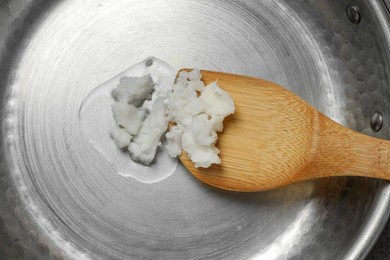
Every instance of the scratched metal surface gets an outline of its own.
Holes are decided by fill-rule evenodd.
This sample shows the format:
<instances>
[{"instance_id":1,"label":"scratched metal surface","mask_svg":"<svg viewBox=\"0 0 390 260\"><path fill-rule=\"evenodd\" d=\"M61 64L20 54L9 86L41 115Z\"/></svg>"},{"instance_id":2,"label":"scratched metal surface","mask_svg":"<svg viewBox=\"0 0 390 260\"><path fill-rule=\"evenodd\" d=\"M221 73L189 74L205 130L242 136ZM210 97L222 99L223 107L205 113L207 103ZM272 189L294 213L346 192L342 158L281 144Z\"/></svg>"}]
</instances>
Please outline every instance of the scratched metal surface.
<instances>
[{"instance_id":1,"label":"scratched metal surface","mask_svg":"<svg viewBox=\"0 0 390 260\"><path fill-rule=\"evenodd\" d=\"M0 257L4 259L364 259L387 220L389 212L390 187L387 182L361 178L336 178L300 183L287 188L263 193L245 194L219 191L199 183L180 165L172 176L158 183L146 184L119 176L81 133L78 111L83 100L95 87L151 55L166 61L176 68L197 67L262 77L287 87L333 119L353 129L382 138L389 138L390 22L382 1L345 0L247 1L190 1L158 0L152 1L56 0L0 0L0 68L2 131L0 163ZM375 111L381 111L385 118L383 130L375 134L369 129L370 118ZM360 25L352 24L345 15L346 5L356 3L362 14ZM91 124L100 119L97 115L89 119Z\"/></svg>"}]
</instances>

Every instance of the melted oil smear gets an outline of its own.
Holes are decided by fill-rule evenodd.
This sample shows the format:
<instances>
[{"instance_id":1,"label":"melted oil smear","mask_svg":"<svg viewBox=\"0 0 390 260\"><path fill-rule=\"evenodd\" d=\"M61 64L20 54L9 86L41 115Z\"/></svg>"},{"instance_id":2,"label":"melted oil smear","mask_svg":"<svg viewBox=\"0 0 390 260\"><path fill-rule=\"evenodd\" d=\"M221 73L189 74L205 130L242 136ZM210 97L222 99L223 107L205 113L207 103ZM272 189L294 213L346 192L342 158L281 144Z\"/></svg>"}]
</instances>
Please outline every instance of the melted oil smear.
<instances>
[{"instance_id":1,"label":"melted oil smear","mask_svg":"<svg viewBox=\"0 0 390 260\"><path fill-rule=\"evenodd\" d=\"M122 150L116 147L109 133L110 129L115 123L111 111L111 107L115 101L111 94L112 90L116 88L121 77L139 77L145 75L150 74L158 87L153 94L152 101L158 96L170 89L173 84L176 74L176 70L166 63L154 57L150 57L142 62L132 66L120 74L92 90L82 102L79 112L79 117L81 129L84 136L89 142L105 159L118 174L125 177L131 177L143 183L153 183L158 182L170 176L175 171L178 162L177 159L170 157L165 148L159 147L153 164L149 166L145 166L132 160L126 148Z\"/></svg>"}]
</instances>

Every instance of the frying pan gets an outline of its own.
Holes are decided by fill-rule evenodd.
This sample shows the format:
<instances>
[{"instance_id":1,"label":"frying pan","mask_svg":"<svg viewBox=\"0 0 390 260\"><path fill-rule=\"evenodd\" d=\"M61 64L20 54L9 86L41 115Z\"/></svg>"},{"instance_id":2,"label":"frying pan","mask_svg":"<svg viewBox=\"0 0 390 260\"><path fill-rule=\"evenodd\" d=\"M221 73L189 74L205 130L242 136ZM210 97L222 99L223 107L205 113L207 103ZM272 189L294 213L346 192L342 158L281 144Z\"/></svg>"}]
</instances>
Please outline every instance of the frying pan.
<instances>
[{"instance_id":1,"label":"frying pan","mask_svg":"<svg viewBox=\"0 0 390 260\"><path fill-rule=\"evenodd\" d=\"M388 182L364 178L331 178L299 183L279 190L257 193L235 193L218 190L197 182L179 162L172 175L152 183L145 183L133 178L120 176L107 158L92 145L80 126L79 111L84 99L96 88L145 58L153 56L167 62L175 69L190 67L229 72L265 78L288 88L329 117L350 128L378 138L389 139L390 97L390 18L384 1L342 0L196 0L113 0L0 0L0 87L1 102L0 205L0 259L364 259L389 217L390 186ZM88 123L100 132L103 115L96 113L88 117Z\"/></svg>"}]
</instances>

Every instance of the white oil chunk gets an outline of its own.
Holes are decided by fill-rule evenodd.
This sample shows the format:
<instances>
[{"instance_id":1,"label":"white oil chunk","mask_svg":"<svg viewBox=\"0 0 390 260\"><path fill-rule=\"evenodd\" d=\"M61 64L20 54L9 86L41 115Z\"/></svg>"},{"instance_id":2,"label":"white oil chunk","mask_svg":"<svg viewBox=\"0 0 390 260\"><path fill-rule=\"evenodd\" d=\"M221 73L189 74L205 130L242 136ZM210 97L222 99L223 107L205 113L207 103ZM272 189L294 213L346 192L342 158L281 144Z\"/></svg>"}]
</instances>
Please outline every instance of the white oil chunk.
<instances>
[{"instance_id":1,"label":"white oil chunk","mask_svg":"<svg viewBox=\"0 0 390 260\"><path fill-rule=\"evenodd\" d=\"M129 146L132 136L124 129L118 125L116 124L115 123L111 129L110 134L115 143L118 148L125 148Z\"/></svg>"},{"instance_id":2,"label":"white oil chunk","mask_svg":"<svg viewBox=\"0 0 390 260\"><path fill-rule=\"evenodd\" d=\"M182 151L182 142L183 130L181 127L177 126L173 126L167 134L166 132L166 139L167 141L166 148L171 156L174 157L176 157L180 155Z\"/></svg>"},{"instance_id":3,"label":"white oil chunk","mask_svg":"<svg viewBox=\"0 0 390 260\"><path fill-rule=\"evenodd\" d=\"M115 102L112 107L112 110L113 116L118 125L122 126L130 135L136 135L141 127L144 120L146 116L146 110L142 108L138 108L131 104L126 103L122 102Z\"/></svg>"},{"instance_id":4,"label":"white oil chunk","mask_svg":"<svg viewBox=\"0 0 390 260\"><path fill-rule=\"evenodd\" d=\"M214 164L222 163L219 157L220 150L215 147L218 137L217 133L223 130L223 119L234 112L234 103L229 94L218 86L217 81L205 86L201 79L202 75L199 70L188 71L181 71L172 89L160 92L159 97L148 102L146 101L154 91L154 86L158 85L151 81L151 77L145 76L137 78L133 77L121 80L117 88L113 90L113 95L117 101L112 108L113 116L118 125L124 128L132 137L128 146L128 150L132 159L145 165L151 165L154 160L157 150L161 145L161 138L166 131L171 119L176 125L166 134L167 145L165 146L169 154L174 157L180 155L182 150L186 151L196 167L202 167L206 168ZM115 143L123 144L112 135ZM148 112L145 118L145 111Z\"/></svg>"},{"instance_id":5,"label":"white oil chunk","mask_svg":"<svg viewBox=\"0 0 390 260\"><path fill-rule=\"evenodd\" d=\"M128 131L135 133L138 127L128 123L128 118L123 119L116 115L116 121L113 116L114 104L118 102L126 104L132 103L133 106L140 110L140 104L146 112L144 119L147 119L154 103L159 97L165 96L165 93L172 88L176 75L176 70L164 62L156 58L147 58L146 60L129 68L123 72L92 90L85 98L82 103L79 112L80 126L84 137L92 146L95 150L99 152L106 161L111 169L112 169L122 176L133 178L144 183L154 183L162 180L170 176L175 170L177 166L177 159L171 157L166 150L157 145L156 151L157 155L150 166L143 165L132 160L129 152L127 148L130 143L130 138L134 142L135 136L129 138L130 134ZM149 86L142 90L137 88L131 90L127 88L129 79L135 77L140 79L136 85ZM128 95L136 92L137 98L125 99ZM126 110L128 114L137 117L141 114L133 113ZM147 100L142 104L141 100L146 97ZM143 131L140 125L138 132ZM113 92L114 88L118 90Z\"/></svg>"},{"instance_id":6,"label":"white oil chunk","mask_svg":"<svg viewBox=\"0 0 390 260\"><path fill-rule=\"evenodd\" d=\"M133 160L140 162L146 165L150 165L154 159L157 149L161 144L160 140L162 136L166 131L168 126L169 120L165 103L164 104L165 97L160 97L155 101L149 114L143 123L139 132L133 139L128 148L129 151Z\"/></svg>"},{"instance_id":7,"label":"white oil chunk","mask_svg":"<svg viewBox=\"0 0 390 260\"><path fill-rule=\"evenodd\" d=\"M216 132L213 121L206 114L202 113L193 117L191 125L191 132L194 137L195 142L199 144L200 145L211 145L215 143L218 137Z\"/></svg>"},{"instance_id":8,"label":"white oil chunk","mask_svg":"<svg viewBox=\"0 0 390 260\"><path fill-rule=\"evenodd\" d=\"M185 131L182 138L183 149L187 152L189 156L194 163L195 167L199 168L200 167L207 168L211 166L211 164L220 164L221 161L218 155L220 150L213 145L201 145L196 141L192 132L190 131Z\"/></svg>"},{"instance_id":9,"label":"white oil chunk","mask_svg":"<svg viewBox=\"0 0 390 260\"><path fill-rule=\"evenodd\" d=\"M122 77L119 82L118 87L113 90L112 93L113 96L117 101L130 104L136 106L134 107L138 107L143 104L145 100L151 98L151 94L153 93L155 85L151 76L149 74L141 77Z\"/></svg>"},{"instance_id":10,"label":"white oil chunk","mask_svg":"<svg viewBox=\"0 0 390 260\"><path fill-rule=\"evenodd\" d=\"M111 167L115 169L120 175L133 178L143 183L152 183L160 181L170 176L177 167L177 159L171 157L178 157L184 149L196 166L206 168L213 164L220 164L219 149L215 146L218 139L217 132L223 131L223 119L234 112L234 104L230 95L219 87L217 82L210 83L207 87L201 79L202 75L198 69L190 72L181 71L175 83L176 71L166 63L155 58L149 58L144 61L131 67L127 70L94 89L84 100L80 108L79 115L82 131L84 135L96 150L102 154ZM169 122L174 122L174 126L167 132Z\"/></svg>"},{"instance_id":11,"label":"white oil chunk","mask_svg":"<svg viewBox=\"0 0 390 260\"><path fill-rule=\"evenodd\" d=\"M223 131L223 121L226 116L233 114L235 109L233 100L228 93L220 88L217 81L205 86L201 79L201 74L199 70L194 70L190 72L181 71L172 90L169 94L167 103L172 121L176 123L176 126L172 127L166 135L167 143L166 148L171 156L178 156L181 152L181 148L186 151L190 158L194 163L196 167L208 168L213 164L220 164L221 160L219 156L220 151L215 145L218 139L217 132Z\"/></svg>"},{"instance_id":12,"label":"white oil chunk","mask_svg":"<svg viewBox=\"0 0 390 260\"><path fill-rule=\"evenodd\" d=\"M213 82L206 87L199 98L200 103L203 104L203 112L209 115L215 115L226 116L230 114L234 113L234 104L232 99L229 94L218 86L217 82Z\"/></svg>"}]
</instances>

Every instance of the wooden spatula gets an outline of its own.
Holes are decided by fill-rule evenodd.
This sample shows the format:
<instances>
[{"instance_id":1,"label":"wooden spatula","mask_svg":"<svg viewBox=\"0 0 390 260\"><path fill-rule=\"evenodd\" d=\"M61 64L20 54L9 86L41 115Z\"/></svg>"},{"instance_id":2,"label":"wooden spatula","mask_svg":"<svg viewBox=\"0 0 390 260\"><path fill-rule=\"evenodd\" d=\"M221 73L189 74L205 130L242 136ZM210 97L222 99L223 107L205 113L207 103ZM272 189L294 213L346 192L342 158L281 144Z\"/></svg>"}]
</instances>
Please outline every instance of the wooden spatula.
<instances>
[{"instance_id":1,"label":"wooden spatula","mask_svg":"<svg viewBox=\"0 0 390 260\"><path fill-rule=\"evenodd\" d=\"M349 129L333 121L319 112L296 95L275 83L258 78L207 71L202 71L202 80L207 84L217 80L220 87L228 92L234 100L236 108L236 113L225 119L223 133L219 134L217 146L221 151L220 155L222 163L206 169L194 167L192 162L184 152L180 159L187 169L198 179L208 184L224 189L238 191L260 191L272 189L288 185L299 181L332 176L363 176L390 180L390 141L370 137Z\"/></svg>"}]
</instances>

